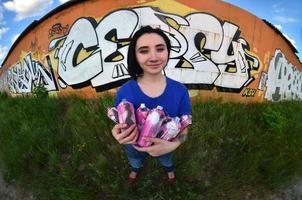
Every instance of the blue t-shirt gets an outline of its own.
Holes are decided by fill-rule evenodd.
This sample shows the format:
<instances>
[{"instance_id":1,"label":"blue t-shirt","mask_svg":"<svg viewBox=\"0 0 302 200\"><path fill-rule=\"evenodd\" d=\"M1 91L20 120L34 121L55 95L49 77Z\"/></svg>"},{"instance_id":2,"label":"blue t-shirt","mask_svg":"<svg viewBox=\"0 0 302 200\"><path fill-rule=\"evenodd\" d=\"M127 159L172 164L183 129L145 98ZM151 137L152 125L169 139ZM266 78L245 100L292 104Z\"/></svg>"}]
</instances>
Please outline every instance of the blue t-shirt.
<instances>
[{"instance_id":1,"label":"blue t-shirt","mask_svg":"<svg viewBox=\"0 0 302 200\"><path fill-rule=\"evenodd\" d=\"M137 83L137 81L132 79L128 81L123 85L120 88L117 92L115 100L115 107L124 99L132 103L133 103L135 110L139 107L142 102L150 109L156 108L158 105L163 107L163 109L168 116L173 117L185 115L191 115L191 108L189 95L188 90L184 85L179 82L172 79L166 77L166 87L164 91L160 96L154 98L146 95L141 89Z\"/></svg>"}]
</instances>

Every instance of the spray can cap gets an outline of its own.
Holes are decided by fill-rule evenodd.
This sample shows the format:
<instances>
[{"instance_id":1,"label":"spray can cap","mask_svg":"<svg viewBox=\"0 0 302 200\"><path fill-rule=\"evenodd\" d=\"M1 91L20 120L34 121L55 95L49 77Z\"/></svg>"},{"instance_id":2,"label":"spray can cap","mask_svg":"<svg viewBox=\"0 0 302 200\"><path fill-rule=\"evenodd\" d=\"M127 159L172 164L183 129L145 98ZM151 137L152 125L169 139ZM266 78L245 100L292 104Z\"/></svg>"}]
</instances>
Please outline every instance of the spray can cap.
<instances>
[{"instance_id":1,"label":"spray can cap","mask_svg":"<svg viewBox=\"0 0 302 200\"><path fill-rule=\"evenodd\" d=\"M163 110L163 107L159 105L158 104L157 109Z\"/></svg>"}]
</instances>

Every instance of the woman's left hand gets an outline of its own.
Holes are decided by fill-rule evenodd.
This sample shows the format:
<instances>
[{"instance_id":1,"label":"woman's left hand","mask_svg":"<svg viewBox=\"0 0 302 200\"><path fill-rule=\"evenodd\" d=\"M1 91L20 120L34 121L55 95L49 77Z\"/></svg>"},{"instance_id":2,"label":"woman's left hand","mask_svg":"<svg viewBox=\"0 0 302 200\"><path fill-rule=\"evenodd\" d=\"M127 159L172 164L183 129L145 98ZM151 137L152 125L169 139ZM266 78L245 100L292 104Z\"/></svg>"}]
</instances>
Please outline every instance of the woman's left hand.
<instances>
[{"instance_id":1,"label":"woman's left hand","mask_svg":"<svg viewBox=\"0 0 302 200\"><path fill-rule=\"evenodd\" d=\"M180 144L180 142L178 141L168 141L157 138L145 137L145 141L152 142L153 144L152 146L144 147L139 147L135 145L133 145L135 149L142 152L146 152L150 155L155 157L160 156L164 154L169 153L175 150Z\"/></svg>"}]
</instances>

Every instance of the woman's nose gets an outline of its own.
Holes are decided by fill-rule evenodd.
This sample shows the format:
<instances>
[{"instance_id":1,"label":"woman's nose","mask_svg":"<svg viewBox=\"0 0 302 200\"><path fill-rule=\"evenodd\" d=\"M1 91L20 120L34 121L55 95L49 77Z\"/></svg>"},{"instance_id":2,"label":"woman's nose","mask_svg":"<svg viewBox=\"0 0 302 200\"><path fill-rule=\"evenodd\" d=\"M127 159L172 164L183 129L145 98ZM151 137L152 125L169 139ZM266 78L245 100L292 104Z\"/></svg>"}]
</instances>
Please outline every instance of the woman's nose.
<instances>
[{"instance_id":1,"label":"woman's nose","mask_svg":"<svg viewBox=\"0 0 302 200\"><path fill-rule=\"evenodd\" d=\"M151 51L150 54L150 59L151 61L155 60L155 62L158 58L157 53L156 51Z\"/></svg>"}]
</instances>

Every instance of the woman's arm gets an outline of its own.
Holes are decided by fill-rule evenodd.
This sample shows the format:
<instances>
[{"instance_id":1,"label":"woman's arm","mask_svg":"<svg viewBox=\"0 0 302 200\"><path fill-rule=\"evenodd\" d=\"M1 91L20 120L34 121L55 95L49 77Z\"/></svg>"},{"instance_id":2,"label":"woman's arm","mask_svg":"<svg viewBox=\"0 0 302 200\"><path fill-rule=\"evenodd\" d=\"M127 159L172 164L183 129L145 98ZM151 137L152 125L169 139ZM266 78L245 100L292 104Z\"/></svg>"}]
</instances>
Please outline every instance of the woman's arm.
<instances>
[{"instance_id":1,"label":"woman's arm","mask_svg":"<svg viewBox=\"0 0 302 200\"><path fill-rule=\"evenodd\" d=\"M183 137L186 137L187 139L187 128L180 133L178 137L171 141L168 141L157 138L145 137L144 139L149 142L152 142L153 144L152 146L146 147L141 147L135 146L133 147L139 151L146 152L152 156L160 156L171 152L178 148L184 141Z\"/></svg>"}]
</instances>

